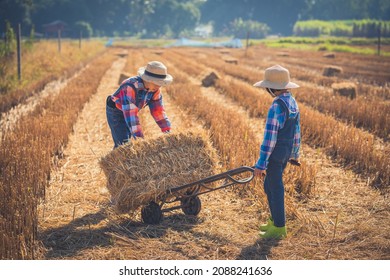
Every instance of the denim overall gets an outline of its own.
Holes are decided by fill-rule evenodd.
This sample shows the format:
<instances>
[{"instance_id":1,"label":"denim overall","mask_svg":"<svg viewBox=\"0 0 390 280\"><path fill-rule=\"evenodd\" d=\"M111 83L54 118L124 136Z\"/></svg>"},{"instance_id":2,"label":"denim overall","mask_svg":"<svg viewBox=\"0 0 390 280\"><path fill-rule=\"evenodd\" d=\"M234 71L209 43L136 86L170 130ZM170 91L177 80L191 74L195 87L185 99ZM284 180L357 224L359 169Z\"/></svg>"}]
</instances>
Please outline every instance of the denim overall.
<instances>
[{"instance_id":1,"label":"denim overall","mask_svg":"<svg viewBox=\"0 0 390 280\"><path fill-rule=\"evenodd\" d=\"M114 143L114 149L121 145L130 141L131 136L131 132L126 122L122 111L116 107L115 103L111 100L111 96L108 96L106 102L106 113L108 125L109 125ZM134 78L130 78L129 81L121 85L121 86L113 95L115 96L120 91L123 86L131 86L136 93L136 105L140 110L148 105L154 93L146 91L143 87L137 88L132 84L135 80Z\"/></svg>"},{"instance_id":2,"label":"denim overall","mask_svg":"<svg viewBox=\"0 0 390 280\"><path fill-rule=\"evenodd\" d=\"M290 119L289 115L289 111L286 104L280 99L275 101L283 108L283 110L286 114L286 120L283 128L278 131L277 141L273 151L272 151L267 168L266 175L264 182L264 189L267 196L269 206L274 225L278 227L285 227L284 185L283 182L282 175L292 152L295 130L297 120L299 113L294 117Z\"/></svg>"},{"instance_id":3,"label":"denim overall","mask_svg":"<svg viewBox=\"0 0 390 280\"><path fill-rule=\"evenodd\" d=\"M131 134L130 130L126 122L122 111L116 107L115 103L112 101L111 96L108 96L106 100L106 111L107 121L111 131L112 136L114 143L114 149L123 144L129 142Z\"/></svg>"}]
</instances>

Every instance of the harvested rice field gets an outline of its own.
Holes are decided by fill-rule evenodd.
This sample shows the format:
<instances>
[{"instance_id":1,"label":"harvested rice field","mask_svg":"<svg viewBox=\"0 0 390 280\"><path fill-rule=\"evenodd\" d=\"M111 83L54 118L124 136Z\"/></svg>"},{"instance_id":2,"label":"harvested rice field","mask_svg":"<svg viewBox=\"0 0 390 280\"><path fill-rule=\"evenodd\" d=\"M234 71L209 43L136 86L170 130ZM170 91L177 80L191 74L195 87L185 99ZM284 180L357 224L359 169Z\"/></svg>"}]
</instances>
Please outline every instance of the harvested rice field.
<instances>
[{"instance_id":1,"label":"harvested rice field","mask_svg":"<svg viewBox=\"0 0 390 280\"><path fill-rule=\"evenodd\" d=\"M9 237L3 240L2 259L85 260L390 260L390 209L389 196L390 174L390 58L337 53L331 56L318 52L272 49L254 45L248 49L192 48L111 48L62 84L59 94L45 94L33 106L27 101L19 106L24 113L2 114L2 119L13 118L11 126L1 125L1 163L9 176L2 173L2 194L8 198L1 211L11 207L19 207L18 214L3 215L1 231ZM150 224L143 222L141 209L150 199L161 203L162 195L169 189L241 166L253 166L258 157L267 111L273 99L265 92L251 85L263 79L264 69L277 63L289 69L292 80L302 87L292 90L300 107L302 132L301 167L288 166L284 175L286 190L285 197L288 237L281 240L261 240L258 226L269 218L268 207L261 180L256 178L245 184L237 184L200 195L201 209L197 215L186 215L180 207L163 213L160 223ZM163 88L163 99L166 112L172 124L171 134L162 134L147 108L140 111L140 120L145 137L115 150L106 120L105 99L118 88L118 80L122 73L136 74L138 69L153 59L163 62L174 79L172 84ZM353 84L353 94L340 94L335 85ZM329 74L329 66L338 69L337 73ZM215 79L205 84L211 73ZM26 175L17 177L15 169ZM29 211L20 205L30 205ZM7 225L12 220L15 227Z\"/></svg>"}]
</instances>

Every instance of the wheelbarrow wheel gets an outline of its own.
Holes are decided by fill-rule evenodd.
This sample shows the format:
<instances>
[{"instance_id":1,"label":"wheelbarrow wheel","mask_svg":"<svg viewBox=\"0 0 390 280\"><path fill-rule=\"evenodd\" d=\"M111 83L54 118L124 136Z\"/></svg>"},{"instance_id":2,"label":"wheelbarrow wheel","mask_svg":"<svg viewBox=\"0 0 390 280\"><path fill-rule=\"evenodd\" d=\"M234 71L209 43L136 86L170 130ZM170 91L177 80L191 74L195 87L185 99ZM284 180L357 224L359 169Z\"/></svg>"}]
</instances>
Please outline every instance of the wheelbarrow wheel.
<instances>
[{"instance_id":1,"label":"wheelbarrow wheel","mask_svg":"<svg viewBox=\"0 0 390 280\"><path fill-rule=\"evenodd\" d=\"M162 219L162 212L161 208L157 203L152 201L147 205L142 208L141 213L141 217L143 222L147 224L159 224Z\"/></svg>"},{"instance_id":2,"label":"wheelbarrow wheel","mask_svg":"<svg viewBox=\"0 0 390 280\"><path fill-rule=\"evenodd\" d=\"M201 209L201 201L198 196L193 196L195 197L190 197L182 200L181 203L181 207L183 212L187 215L191 215L195 216L198 215Z\"/></svg>"}]
</instances>

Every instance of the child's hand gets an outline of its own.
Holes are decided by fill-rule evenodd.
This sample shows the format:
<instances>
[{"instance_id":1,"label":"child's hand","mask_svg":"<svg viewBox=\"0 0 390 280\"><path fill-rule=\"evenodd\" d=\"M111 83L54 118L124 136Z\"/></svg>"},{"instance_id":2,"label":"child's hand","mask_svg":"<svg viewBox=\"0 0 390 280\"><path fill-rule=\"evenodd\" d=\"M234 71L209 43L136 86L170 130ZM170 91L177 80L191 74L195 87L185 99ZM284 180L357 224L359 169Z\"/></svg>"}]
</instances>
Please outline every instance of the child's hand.
<instances>
[{"instance_id":1,"label":"child's hand","mask_svg":"<svg viewBox=\"0 0 390 280\"><path fill-rule=\"evenodd\" d=\"M254 176L264 177L266 176L266 172L265 170L261 170L257 168L255 168L254 171Z\"/></svg>"},{"instance_id":2,"label":"child's hand","mask_svg":"<svg viewBox=\"0 0 390 280\"><path fill-rule=\"evenodd\" d=\"M297 160L293 159L289 159L289 163L296 166L301 166L301 163Z\"/></svg>"}]
</instances>

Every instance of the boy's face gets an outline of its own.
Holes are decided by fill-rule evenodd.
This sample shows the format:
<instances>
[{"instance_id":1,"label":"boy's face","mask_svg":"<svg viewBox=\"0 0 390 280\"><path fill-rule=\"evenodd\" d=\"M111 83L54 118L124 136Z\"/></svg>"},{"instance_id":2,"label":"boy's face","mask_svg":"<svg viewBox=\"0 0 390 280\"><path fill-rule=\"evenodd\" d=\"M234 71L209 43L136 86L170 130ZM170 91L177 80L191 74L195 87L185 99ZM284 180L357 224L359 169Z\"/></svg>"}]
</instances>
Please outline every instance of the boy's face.
<instances>
[{"instance_id":1,"label":"boy's face","mask_svg":"<svg viewBox=\"0 0 390 280\"><path fill-rule=\"evenodd\" d=\"M144 81L145 88L149 91L154 92L155 92L161 88L162 87L151 82Z\"/></svg>"},{"instance_id":2,"label":"boy's face","mask_svg":"<svg viewBox=\"0 0 390 280\"><path fill-rule=\"evenodd\" d=\"M270 88L266 88L266 90L272 97L276 97L275 90L274 90Z\"/></svg>"}]
</instances>

